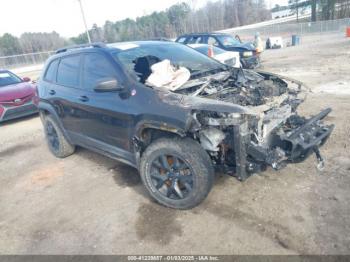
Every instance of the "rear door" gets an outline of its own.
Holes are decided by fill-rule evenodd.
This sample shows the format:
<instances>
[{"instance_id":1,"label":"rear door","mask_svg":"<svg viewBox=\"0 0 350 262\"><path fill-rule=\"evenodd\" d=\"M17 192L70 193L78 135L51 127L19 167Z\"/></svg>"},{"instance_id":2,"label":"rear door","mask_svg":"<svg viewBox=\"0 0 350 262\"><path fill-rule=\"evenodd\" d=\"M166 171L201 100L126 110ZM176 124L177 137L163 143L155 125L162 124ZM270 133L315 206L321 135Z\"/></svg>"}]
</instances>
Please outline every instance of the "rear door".
<instances>
[{"instance_id":1,"label":"rear door","mask_svg":"<svg viewBox=\"0 0 350 262\"><path fill-rule=\"evenodd\" d=\"M82 112L80 109L80 98L83 94L81 92L81 71L82 55L77 54L63 57L60 59L57 70L56 81L55 87L49 90L49 96L52 96L51 102L52 101L57 112L61 119L62 123L64 127L69 133L74 132L79 132L83 129L80 125L79 120L82 116Z\"/></svg>"}]
</instances>

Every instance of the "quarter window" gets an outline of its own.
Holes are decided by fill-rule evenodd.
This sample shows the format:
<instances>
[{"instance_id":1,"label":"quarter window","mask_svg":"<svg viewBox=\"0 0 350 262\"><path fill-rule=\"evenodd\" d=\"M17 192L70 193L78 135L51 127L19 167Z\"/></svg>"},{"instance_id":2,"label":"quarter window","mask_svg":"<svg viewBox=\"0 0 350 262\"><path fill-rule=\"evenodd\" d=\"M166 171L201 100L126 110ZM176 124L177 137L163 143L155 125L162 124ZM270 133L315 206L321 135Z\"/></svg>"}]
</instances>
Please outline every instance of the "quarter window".
<instances>
[{"instance_id":1,"label":"quarter window","mask_svg":"<svg viewBox=\"0 0 350 262\"><path fill-rule=\"evenodd\" d=\"M61 60L58 66L57 75L57 83L60 85L72 87L79 87L79 73L80 59L80 55L74 55L76 56L71 56L63 58Z\"/></svg>"},{"instance_id":2,"label":"quarter window","mask_svg":"<svg viewBox=\"0 0 350 262\"><path fill-rule=\"evenodd\" d=\"M49 64L49 65L44 77L44 79L50 82L55 82L55 78L57 70L57 66L58 66L59 61L58 59L53 61Z\"/></svg>"},{"instance_id":3,"label":"quarter window","mask_svg":"<svg viewBox=\"0 0 350 262\"><path fill-rule=\"evenodd\" d=\"M191 37L187 43L188 44L197 44L202 43L204 42L202 37L200 36L194 36L192 37Z\"/></svg>"},{"instance_id":4,"label":"quarter window","mask_svg":"<svg viewBox=\"0 0 350 262\"><path fill-rule=\"evenodd\" d=\"M186 39L186 37L181 37L176 41L179 43L184 43Z\"/></svg>"}]
</instances>

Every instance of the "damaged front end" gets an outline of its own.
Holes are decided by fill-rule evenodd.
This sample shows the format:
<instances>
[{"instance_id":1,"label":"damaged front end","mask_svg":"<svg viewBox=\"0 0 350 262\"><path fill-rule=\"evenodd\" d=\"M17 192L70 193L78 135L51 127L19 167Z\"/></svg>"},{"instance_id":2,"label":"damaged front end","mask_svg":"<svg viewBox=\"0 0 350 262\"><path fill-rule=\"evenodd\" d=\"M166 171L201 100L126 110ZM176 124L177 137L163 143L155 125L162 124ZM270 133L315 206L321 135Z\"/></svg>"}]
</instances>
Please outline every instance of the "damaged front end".
<instances>
[{"instance_id":1,"label":"damaged front end","mask_svg":"<svg viewBox=\"0 0 350 262\"><path fill-rule=\"evenodd\" d=\"M334 125L326 125L321 121L331 112L330 108L324 110L318 114L308 119L298 115L297 108L305 99L306 91L300 82L269 73L241 70L236 70L231 72L221 72L215 75L188 81L178 92L187 95L182 104L191 105L192 111L189 130L210 155L216 167L235 176L240 180L244 180L251 174L265 170L268 165L275 169L280 169L290 162L298 162L302 161L315 151L319 168L323 168L323 161L318 148L323 145L332 132ZM230 105L235 105L234 110L230 111Z\"/></svg>"}]
</instances>

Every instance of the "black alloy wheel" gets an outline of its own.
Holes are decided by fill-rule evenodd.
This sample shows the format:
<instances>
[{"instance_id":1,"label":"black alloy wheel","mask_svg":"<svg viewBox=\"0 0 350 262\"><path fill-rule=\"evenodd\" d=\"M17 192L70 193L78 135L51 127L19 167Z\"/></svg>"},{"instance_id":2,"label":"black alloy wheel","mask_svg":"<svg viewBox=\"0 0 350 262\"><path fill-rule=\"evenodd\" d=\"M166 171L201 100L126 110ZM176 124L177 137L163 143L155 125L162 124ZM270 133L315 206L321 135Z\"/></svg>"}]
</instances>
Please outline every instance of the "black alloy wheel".
<instances>
[{"instance_id":1,"label":"black alloy wheel","mask_svg":"<svg viewBox=\"0 0 350 262\"><path fill-rule=\"evenodd\" d=\"M55 128L52 124L51 122L47 122L46 127L46 134L48 142L50 147L53 151L58 152L60 147L59 138L57 132Z\"/></svg>"},{"instance_id":2,"label":"black alloy wheel","mask_svg":"<svg viewBox=\"0 0 350 262\"><path fill-rule=\"evenodd\" d=\"M179 199L185 199L190 193L192 191L194 182L193 179L192 171L188 164L181 157L173 155L163 154L154 159L151 165L150 174L152 181L154 187L164 196L168 198L176 200Z\"/></svg>"}]
</instances>

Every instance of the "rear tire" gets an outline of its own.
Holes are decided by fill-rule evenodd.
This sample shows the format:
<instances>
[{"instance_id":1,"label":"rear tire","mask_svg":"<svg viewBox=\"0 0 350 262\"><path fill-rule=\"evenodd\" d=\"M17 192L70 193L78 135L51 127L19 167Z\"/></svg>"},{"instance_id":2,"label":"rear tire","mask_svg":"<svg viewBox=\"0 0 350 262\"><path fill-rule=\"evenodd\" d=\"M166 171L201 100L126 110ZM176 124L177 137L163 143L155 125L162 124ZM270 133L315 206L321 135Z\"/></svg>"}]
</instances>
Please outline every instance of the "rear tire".
<instances>
[{"instance_id":1,"label":"rear tire","mask_svg":"<svg viewBox=\"0 0 350 262\"><path fill-rule=\"evenodd\" d=\"M44 127L45 135L48 146L50 150L55 156L59 158L63 158L68 156L74 153L75 149L75 146L70 144L64 136L63 133L58 125L53 118L49 115L44 117Z\"/></svg>"},{"instance_id":2,"label":"rear tire","mask_svg":"<svg viewBox=\"0 0 350 262\"><path fill-rule=\"evenodd\" d=\"M172 139L166 138L162 138L153 142L145 151L142 156L140 166L140 172L143 183L153 198L162 205L172 208L179 209L189 209L198 205L206 198L212 187L214 178L214 170L209 155L195 140L187 138L183 139L177 138Z\"/></svg>"}]
</instances>

